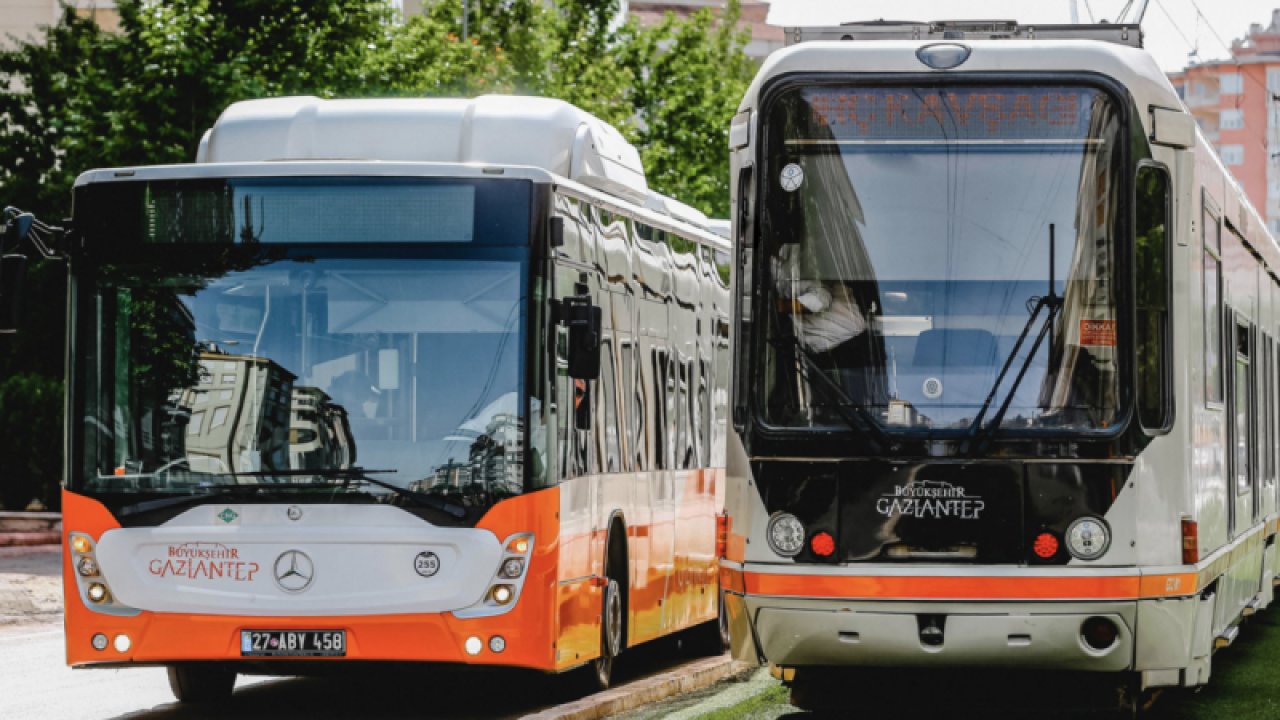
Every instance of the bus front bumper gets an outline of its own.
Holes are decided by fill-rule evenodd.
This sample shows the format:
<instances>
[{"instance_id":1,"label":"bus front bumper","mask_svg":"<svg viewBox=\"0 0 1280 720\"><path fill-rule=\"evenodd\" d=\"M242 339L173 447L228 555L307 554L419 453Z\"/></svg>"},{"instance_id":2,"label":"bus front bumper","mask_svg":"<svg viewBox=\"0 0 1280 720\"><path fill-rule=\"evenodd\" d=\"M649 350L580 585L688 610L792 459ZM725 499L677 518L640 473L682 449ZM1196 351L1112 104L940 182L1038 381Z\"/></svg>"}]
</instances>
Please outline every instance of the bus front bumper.
<instances>
[{"instance_id":1,"label":"bus front bumper","mask_svg":"<svg viewBox=\"0 0 1280 720\"><path fill-rule=\"evenodd\" d=\"M286 664L300 662L386 661L498 665L553 670L550 642L525 613L514 612L500 617L461 620L446 613L406 615L327 617L263 617L199 615L144 612L132 617L116 617L79 610L66 618L67 663L75 667L171 664L177 662L214 662ZM247 657L242 648L242 632L246 630L344 630L346 647L340 656L318 657ZM92 638L100 633L110 640L102 650L95 647ZM468 638L479 638L479 651L473 654L466 649ZM493 650L490 641L495 635L504 638L500 653ZM115 638L123 634L129 638L124 650L116 647Z\"/></svg>"}]
</instances>

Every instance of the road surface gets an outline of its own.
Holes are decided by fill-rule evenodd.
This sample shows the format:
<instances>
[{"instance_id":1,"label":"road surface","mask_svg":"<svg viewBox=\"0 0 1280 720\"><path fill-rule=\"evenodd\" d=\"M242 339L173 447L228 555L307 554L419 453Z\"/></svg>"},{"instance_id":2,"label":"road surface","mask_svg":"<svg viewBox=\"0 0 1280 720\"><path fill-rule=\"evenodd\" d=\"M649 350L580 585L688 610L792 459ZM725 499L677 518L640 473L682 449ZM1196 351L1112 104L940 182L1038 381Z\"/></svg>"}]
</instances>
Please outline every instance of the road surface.
<instances>
[{"instance_id":1,"label":"road surface","mask_svg":"<svg viewBox=\"0 0 1280 720\"><path fill-rule=\"evenodd\" d=\"M214 710L177 705L169 689L166 672L160 668L73 670L66 667L60 611L50 599L60 593L58 552L0 552L0 598L8 597L8 604L0 602L0 720L101 720L117 718L136 720L230 717L250 719L315 718L515 718L583 697L578 678L509 670L480 672L427 666L341 669L339 674L316 678L240 677L231 702ZM621 685L680 668L691 661L670 639L627 652L615 667Z\"/></svg>"}]
</instances>

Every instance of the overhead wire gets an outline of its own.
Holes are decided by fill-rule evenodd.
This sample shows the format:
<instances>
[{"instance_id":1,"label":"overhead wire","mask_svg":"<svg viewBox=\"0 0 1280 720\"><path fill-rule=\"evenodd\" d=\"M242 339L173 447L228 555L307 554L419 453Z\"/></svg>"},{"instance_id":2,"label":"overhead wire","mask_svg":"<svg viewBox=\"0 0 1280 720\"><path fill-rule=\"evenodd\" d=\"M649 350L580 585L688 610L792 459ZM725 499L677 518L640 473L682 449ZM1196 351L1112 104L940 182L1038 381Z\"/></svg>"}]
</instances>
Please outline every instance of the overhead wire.
<instances>
[{"instance_id":1,"label":"overhead wire","mask_svg":"<svg viewBox=\"0 0 1280 720\"><path fill-rule=\"evenodd\" d=\"M1270 126L1277 126L1276 103L1280 100L1280 96L1274 92L1263 82L1243 70L1243 65L1235 55L1232 46L1225 42L1220 34L1200 8L1196 0L1188 0L1196 14L1198 23L1202 21L1219 44L1228 51L1228 59L1240 71L1236 74L1245 81L1252 82L1263 90L1268 101L1268 111L1271 116ZM1161 0L1155 0L1178 34L1182 38L1194 55L1198 57L1198 43L1193 43L1167 9ZM1255 133L1264 152L1270 154L1270 148L1266 130L1259 131L1255 128L1245 128L1241 129ZM1234 109L1239 111L1243 102L1243 92L1237 92L1234 102Z\"/></svg>"}]
</instances>

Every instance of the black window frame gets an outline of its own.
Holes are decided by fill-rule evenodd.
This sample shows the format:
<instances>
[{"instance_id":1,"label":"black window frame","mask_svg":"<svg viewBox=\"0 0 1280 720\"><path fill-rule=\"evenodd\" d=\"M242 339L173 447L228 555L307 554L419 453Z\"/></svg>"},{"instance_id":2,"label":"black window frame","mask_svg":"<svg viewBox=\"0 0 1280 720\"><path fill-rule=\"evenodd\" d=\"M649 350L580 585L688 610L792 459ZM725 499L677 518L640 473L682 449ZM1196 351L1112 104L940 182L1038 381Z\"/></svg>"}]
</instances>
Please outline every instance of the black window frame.
<instances>
[{"instance_id":1,"label":"black window frame","mask_svg":"<svg viewBox=\"0 0 1280 720\"><path fill-rule=\"evenodd\" d=\"M761 89L757 117L766 118L780 95L795 87L830 85L853 87L908 86L935 86L1084 87L1100 91L1112 104L1120 124L1117 130L1121 168L1134 168L1135 152L1129 139L1136 123L1140 123L1132 95L1115 79L1099 73L1086 71L1034 72L984 72L959 75L915 73L806 72L785 73L770 79ZM1119 172L1118 202L1130 206L1116 208L1116 234L1123 240L1113 243L1117 264L1113 276L1117 283L1118 356L1120 360L1117 414L1110 427L1081 430L1000 428L997 439L1019 442L1061 439L1111 441L1128 433L1137 416L1135 383L1123 379L1137 377L1133 366L1135 338L1134 317L1133 172ZM766 441L808 441L820 447L829 446L830 429L791 428L772 425L764 416L762 407L748 390L761 370L765 339L748 318L762 315L763 293L748 296L734 292L735 340L734 385L739 391L732 401L733 426L741 432L749 429ZM739 242L739 278L749 280L749 287L763 287L765 263L755 261L760 243ZM735 212L745 213L744 204L751 202L750 222L759 223L758 210L766 206L763 193L768 183L756 182L751 198L740 197ZM769 152L768 133L759 129L753 167L765 168ZM960 437L938 437L930 430L892 431L905 440L932 440L953 441ZM751 178L744 167L738 183ZM742 335L750 327L750 342L743 342ZM857 433L839 431L846 436Z\"/></svg>"},{"instance_id":2,"label":"black window frame","mask_svg":"<svg viewBox=\"0 0 1280 720\"><path fill-rule=\"evenodd\" d=\"M1131 229L1133 261L1134 361L1134 412L1144 432L1150 436L1165 435L1172 429L1175 420L1176 404L1174 387L1173 326L1172 322L1173 288L1173 250L1175 229L1172 194L1173 177L1167 165L1157 161L1145 159L1138 162L1134 172ZM1141 306L1147 268L1140 267L1137 246L1141 220L1138 216L1140 205L1138 195L1143 189L1138 177L1145 171L1160 173L1164 178L1163 298L1164 306L1159 318L1160 334L1156 351L1158 355L1160 396L1158 407L1154 406L1159 414L1151 418L1146 417L1142 400L1143 393L1141 331L1143 310Z\"/></svg>"}]
</instances>

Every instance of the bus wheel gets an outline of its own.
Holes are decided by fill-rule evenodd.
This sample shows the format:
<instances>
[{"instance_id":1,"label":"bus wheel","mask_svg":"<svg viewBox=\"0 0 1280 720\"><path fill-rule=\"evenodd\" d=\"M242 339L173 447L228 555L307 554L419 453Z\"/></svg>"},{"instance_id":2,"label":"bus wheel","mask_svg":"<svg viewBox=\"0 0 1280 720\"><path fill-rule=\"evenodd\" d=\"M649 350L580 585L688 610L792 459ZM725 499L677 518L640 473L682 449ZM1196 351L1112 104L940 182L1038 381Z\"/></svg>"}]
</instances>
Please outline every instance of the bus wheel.
<instances>
[{"instance_id":1,"label":"bus wheel","mask_svg":"<svg viewBox=\"0 0 1280 720\"><path fill-rule=\"evenodd\" d=\"M606 586L602 606L601 633L601 645L599 657L592 662L592 672L595 688L599 690L610 688L612 671L615 659L622 649L623 621L623 605L622 592L617 580L610 577Z\"/></svg>"},{"instance_id":2,"label":"bus wheel","mask_svg":"<svg viewBox=\"0 0 1280 720\"><path fill-rule=\"evenodd\" d=\"M170 687L175 697L182 703L201 704L221 702L231 697L237 673L221 667L206 665L171 665L167 668Z\"/></svg>"}]
</instances>

